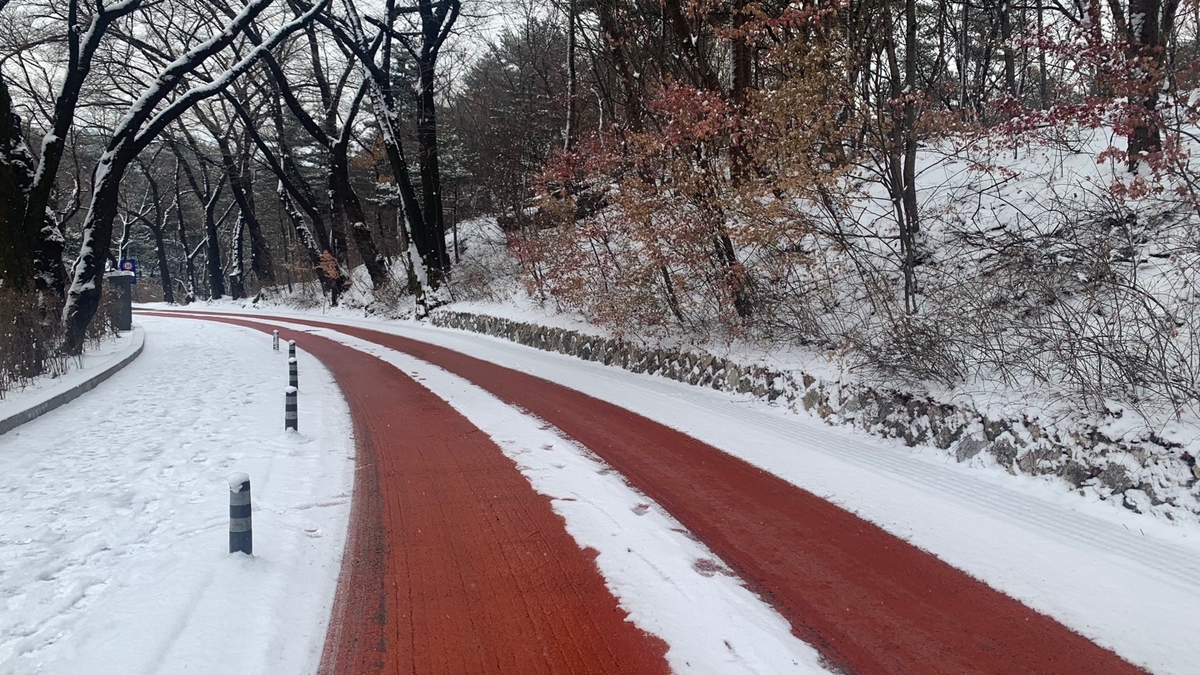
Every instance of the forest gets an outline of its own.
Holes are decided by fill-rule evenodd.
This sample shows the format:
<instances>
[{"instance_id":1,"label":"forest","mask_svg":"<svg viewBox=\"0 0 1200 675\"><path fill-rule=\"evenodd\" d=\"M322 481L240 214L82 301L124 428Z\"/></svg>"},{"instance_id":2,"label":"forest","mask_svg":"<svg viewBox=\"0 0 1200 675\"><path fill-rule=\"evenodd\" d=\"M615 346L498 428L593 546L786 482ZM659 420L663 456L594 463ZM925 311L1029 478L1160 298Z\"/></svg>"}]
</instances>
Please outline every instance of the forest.
<instances>
[{"instance_id":1,"label":"forest","mask_svg":"<svg viewBox=\"0 0 1200 675\"><path fill-rule=\"evenodd\" d=\"M1103 410L1115 401L1153 418L1178 418L1200 401L1200 303L1196 297L1200 225L1200 95L1196 83L1200 14L1197 0L805 0L516 0L495 4L437 0L0 0L0 337L0 391L55 370L105 330L105 273L126 258L140 261L140 298L181 304L210 299L309 299L420 318L447 302L518 292L555 310L574 312L617 335L753 342L821 352L888 381L952 386L984 381L1018 390L1044 388L1082 408ZM501 233L504 255L481 258L457 236L466 222Z\"/></svg>"}]
</instances>

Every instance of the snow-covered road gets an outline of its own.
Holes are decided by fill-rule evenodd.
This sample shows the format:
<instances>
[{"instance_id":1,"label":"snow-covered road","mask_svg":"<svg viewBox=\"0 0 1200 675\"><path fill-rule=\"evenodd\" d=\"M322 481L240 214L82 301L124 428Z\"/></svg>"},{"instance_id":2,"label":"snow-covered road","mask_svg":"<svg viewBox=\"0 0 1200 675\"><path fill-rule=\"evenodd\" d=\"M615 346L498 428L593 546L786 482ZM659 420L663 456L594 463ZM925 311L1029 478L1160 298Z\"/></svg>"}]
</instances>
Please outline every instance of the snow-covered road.
<instances>
[{"instance_id":1,"label":"snow-covered road","mask_svg":"<svg viewBox=\"0 0 1200 675\"><path fill-rule=\"evenodd\" d=\"M0 438L0 674L68 673L111 674L204 672L313 673L319 660L342 551L353 476L353 445L347 409L329 375L315 360L303 358L303 412L310 421L299 435L283 433L283 389L287 384L286 356L272 352L270 340L255 332L218 324L142 317L147 336L144 354L94 391ZM228 475L237 470L251 475L254 500L255 557L228 554Z\"/></svg>"}]
</instances>

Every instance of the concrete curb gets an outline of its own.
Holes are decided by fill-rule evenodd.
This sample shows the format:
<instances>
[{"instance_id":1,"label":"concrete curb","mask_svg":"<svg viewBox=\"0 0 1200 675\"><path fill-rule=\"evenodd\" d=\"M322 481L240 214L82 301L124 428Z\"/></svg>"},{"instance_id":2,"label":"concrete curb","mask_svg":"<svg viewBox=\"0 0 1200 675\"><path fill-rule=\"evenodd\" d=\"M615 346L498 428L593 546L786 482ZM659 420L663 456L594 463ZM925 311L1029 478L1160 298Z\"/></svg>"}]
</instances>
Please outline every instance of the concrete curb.
<instances>
[{"instance_id":1,"label":"concrete curb","mask_svg":"<svg viewBox=\"0 0 1200 675\"><path fill-rule=\"evenodd\" d=\"M133 326L133 345L124 352L116 354L101 366L96 373L84 381L68 387L38 402L23 410L0 419L0 435L55 409L71 401L94 388L130 363L142 353L145 339L144 330L139 326Z\"/></svg>"}]
</instances>

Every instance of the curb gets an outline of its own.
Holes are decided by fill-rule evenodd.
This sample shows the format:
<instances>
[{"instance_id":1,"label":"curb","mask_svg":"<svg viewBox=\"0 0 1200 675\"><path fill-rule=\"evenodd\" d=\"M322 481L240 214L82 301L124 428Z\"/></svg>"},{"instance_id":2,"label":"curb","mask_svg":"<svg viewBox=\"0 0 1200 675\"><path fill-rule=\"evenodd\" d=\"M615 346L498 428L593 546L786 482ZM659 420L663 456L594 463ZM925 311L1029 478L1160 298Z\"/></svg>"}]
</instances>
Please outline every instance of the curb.
<instances>
[{"instance_id":1,"label":"curb","mask_svg":"<svg viewBox=\"0 0 1200 675\"><path fill-rule=\"evenodd\" d=\"M21 411L0 419L0 436L15 428L63 405L91 390L133 361L143 350L145 338L144 330L139 326L133 326L133 348L126 353L116 355L100 367L97 373L82 382L65 389Z\"/></svg>"}]
</instances>

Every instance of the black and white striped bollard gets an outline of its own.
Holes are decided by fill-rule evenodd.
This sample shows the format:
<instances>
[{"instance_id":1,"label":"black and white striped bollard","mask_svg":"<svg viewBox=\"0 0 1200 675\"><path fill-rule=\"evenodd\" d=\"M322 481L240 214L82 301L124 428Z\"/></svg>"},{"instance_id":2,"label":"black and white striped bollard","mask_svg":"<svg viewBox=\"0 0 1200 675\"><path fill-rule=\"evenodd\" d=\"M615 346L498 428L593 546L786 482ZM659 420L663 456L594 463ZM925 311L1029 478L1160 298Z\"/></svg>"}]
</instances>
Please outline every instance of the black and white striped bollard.
<instances>
[{"instance_id":1,"label":"black and white striped bollard","mask_svg":"<svg viewBox=\"0 0 1200 675\"><path fill-rule=\"evenodd\" d=\"M289 369L289 387L298 389L298 364L297 359L293 357L288 359Z\"/></svg>"},{"instance_id":2,"label":"black and white striped bollard","mask_svg":"<svg viewBox=\"0 0 1200 675\"><path fill-rule=\"evenodd\" d=\"M289 352L289 358L296 358L296 344L294 340L288 340Z\"/></svg>"},{"instance_id":3,"label":"black and white striped bollard","mask_svg":"<svg viewBox=\"0 0 1200 675\"><path fill-rule=\"evenodd\" d=\"M294 430L298 431L298 417L297 394L297 387L290 386L285 389L285 430Z\"/></svg>"},{"instance_id":4,"label":"black and white striped bollard","mask_svg":"<svg viewBox=\"0 0 1200 675\"><path fill-rule=\"evenodd\" d=\"M229 477L230 499L229 553L241 552L252 556L251 489L249 476L244 473L235 473Z\"/></svg>"},{"instance_id":5,"label":"black and white striped bollard","mask_svg":"<svg viewBox=\"0 0 1200 675\"><path fill-rule=\"evenodd\" d=\"M273 334L273 350L277 352L279 351L279 331L274 329Z\"/></svg>"}]
</instances>

